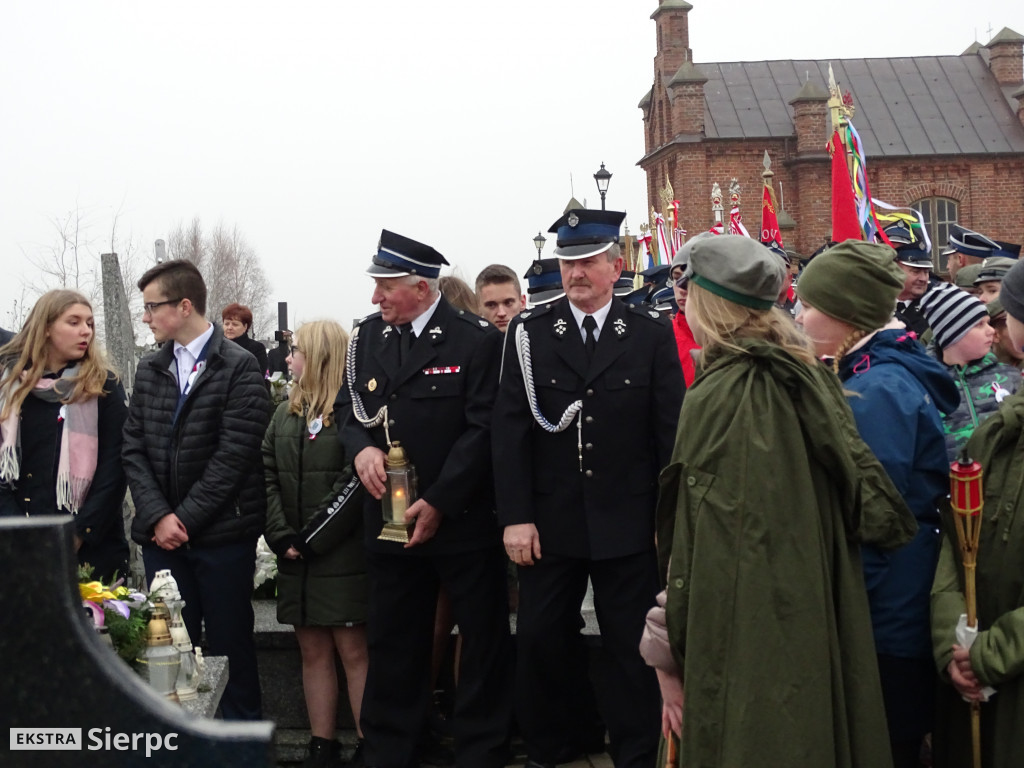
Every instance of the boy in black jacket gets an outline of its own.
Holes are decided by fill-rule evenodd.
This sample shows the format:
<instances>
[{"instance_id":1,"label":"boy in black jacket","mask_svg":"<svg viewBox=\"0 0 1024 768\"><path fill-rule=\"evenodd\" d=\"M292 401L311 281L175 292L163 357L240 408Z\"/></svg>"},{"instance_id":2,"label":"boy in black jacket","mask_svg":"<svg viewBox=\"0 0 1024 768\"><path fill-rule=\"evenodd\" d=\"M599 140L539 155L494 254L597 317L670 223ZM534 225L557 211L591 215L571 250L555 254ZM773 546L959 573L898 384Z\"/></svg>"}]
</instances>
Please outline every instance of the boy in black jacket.
<instances>
[{"instance_id":1,"label":"boy in black jacket","mask_svg":"<svg viewBox=\"0 0 1024 768\"><path fill-rule=\"evenodd\" d=\"M182 614L191 638L197 643L205 621L207 653L229 656L230 677L220 705L225 719L248 720L261 718L261 698L253 638L254 617L251 602L256 542L263 529L266 505L260 449L269 414L268 395L254 357L242 348L225 340L221 329L205 320L206 286L198 269L188 261L176 260L154 266L137 282L144 298L144 320L163 347L140 361L125 429L123 461L136 509L131 538L142 546L147 581L159 570L170 569L187 604Z\"/></svg>"}]
</instances>

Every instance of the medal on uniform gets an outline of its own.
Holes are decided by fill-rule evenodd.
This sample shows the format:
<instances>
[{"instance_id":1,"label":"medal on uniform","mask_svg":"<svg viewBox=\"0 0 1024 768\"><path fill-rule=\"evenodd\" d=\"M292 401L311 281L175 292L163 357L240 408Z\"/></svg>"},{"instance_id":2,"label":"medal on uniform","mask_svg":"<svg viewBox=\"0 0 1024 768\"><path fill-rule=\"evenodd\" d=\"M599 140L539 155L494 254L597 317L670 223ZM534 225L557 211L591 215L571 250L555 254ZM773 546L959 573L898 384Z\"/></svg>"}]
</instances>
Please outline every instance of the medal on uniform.
<instances>
[{"instance_id":1,"label":"medal on uniform","mask_svg":"<svg viewBox=\"0 0 1024 768\"><path fill-rule=\"evenodd\" d=\"M318 416L311 421L308 426L309 440L315 440L316 436L319 434L323 427L323 423L322 416Z\"/></svg>"}]
</instances>

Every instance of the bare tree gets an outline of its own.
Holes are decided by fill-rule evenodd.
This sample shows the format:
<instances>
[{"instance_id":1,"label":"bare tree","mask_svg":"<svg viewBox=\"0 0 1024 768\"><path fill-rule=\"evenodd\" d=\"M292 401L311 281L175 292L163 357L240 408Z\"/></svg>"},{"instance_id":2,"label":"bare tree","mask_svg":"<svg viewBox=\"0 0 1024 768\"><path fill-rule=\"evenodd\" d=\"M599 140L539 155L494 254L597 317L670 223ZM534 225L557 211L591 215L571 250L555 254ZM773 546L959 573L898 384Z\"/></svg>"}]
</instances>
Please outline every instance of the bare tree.
<instances>
[{"instance_id":1,"label":"bare tree","mask_svg":"<svg viewBox=\"0 0 1024 768\"><path fill-rule=\"evenodd\" d=\"M84 212L76 205L75 209L62 216L49 219L56 235L53 244L36 246L31 252L22 251L37 273L36 277L28 282L26 286L31 294L38 295L54 288L66 288L76 290L84 294L92 301L100 295L98 273L93 244L89 236L90 225Z\"/></svg>"},{"instance_id":2,"label":"bare tree","mask_svg":"<svg viewBox=\"0 0 1024 768\"><path fill-rule=\"evenodd\" d=\"M187 227L181 223L167 235L168 254L172 258L182 258L193 262L203 274L208 289L207 316L217 318L226 305L236 302L248 306L254 314L253 335L262 339L271 327L272 317L268 309L270 286L257 255L236 226L229 228L221 221L208 235L204 235L201 221L196 216Z\"/></svg>"},{"instance_id":3,"label":"bare tree","mask_svg":"<svg viewBox=\"0 0 1024 768\"><path fill-rule=\"evenodd\" d=\"M139 251L130 231L126 239L119 235L119 223L122 216L122 207L115 210L110 225L109 240L96 234L96 211L84 210L77 205L72 211L50 220L55 236L52 243L21 250L34 269L34 276L22 282L22 298L8 314L14 327L20 327L36 298L50 289L63 288L79 291L91 302L96 318L97 338L103 343L104 337L102 274L99 251L106 249L119 254L122 282L125 286L133 321L141 317L141 298L134 286L139 266Z\"/></svg>"}]
</instances>

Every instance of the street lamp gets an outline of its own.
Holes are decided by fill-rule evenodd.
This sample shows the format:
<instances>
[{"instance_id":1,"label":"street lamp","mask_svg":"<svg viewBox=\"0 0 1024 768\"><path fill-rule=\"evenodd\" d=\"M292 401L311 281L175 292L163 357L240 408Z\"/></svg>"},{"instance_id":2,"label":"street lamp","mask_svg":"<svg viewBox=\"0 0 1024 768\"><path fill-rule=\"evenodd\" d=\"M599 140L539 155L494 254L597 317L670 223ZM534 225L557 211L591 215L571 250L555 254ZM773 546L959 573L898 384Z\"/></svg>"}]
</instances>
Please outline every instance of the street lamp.
<instances>
[{"instance_id":1,"label":"street lamp","mask_svg":"<svg viewBox=\"0 0 1024 768\"><path fill-rule=\"evenodd\" d=\"M537 236L532 240L536 248L537 248L538 256L537 258L540 259L543 248L546 242L546 239L539 230Z\"/></svg>"},{"instance_id":2,"label":"street lamp","mask_svg":"<svg viewBox=\"0 0 1024 768\"><path fill-rule=\"evenodd\" d=\"M605 211L605 199L612 174L606 170L604 162L602 162L598 171L593 176L597 185L601 198L601 209Z\"/></svg>"}]
</instances>

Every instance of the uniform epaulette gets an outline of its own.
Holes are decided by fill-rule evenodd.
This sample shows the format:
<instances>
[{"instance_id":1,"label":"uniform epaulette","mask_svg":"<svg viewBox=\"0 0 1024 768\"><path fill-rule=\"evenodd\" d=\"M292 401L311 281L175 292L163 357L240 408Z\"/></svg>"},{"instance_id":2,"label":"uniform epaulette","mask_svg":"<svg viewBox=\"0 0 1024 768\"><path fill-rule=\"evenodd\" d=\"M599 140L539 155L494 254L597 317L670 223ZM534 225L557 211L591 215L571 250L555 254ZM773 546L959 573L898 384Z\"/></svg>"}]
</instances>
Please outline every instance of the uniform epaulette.
<instances>
[{"instance_id":1,"label":"uniform epaulette","mask_svg":"<svg viewBox=\"0 0 1024 768\"><path fill-rule=\"evenodd\" d=\"M358 327L367 322L376 319L380 318L382 313L378 311L355 321L353 327Z\"/></svg>"},{"instance_id":2,"label":"uniform epaulette","mask_svg":"<svg viewBox=\"0 0 1024 768\"><path fill-rule=\"evenodd\" d=\"M464 321L481 330L485 330L489 328L496 328L491 323L475 314L465 310L455 309L454 312L456 317Z\"/></svg>"},{"instance_id":3,"label":"uniform epaulette","mask_svg":"<svg viewBox=\"0 0 1024 768\"><path fill-rule=\"evenodd\" d=\"M670 319L662 313L654 309L650 305L634 306L630 305L628 309L632 314L642 316L654 322L669 323Z\"/></svg>"},{"instance_id":4,"label":"uniform epaulette","mask_svg":"<svg viewBox=\"0 0 1024 768\"><path fill-rule=\"evenodd\" d=\"M523 311L518 316L523 323L545 315L551 310L553 303L549 303L547 304L539 305Z\"/></svg>"}]
</instances>

